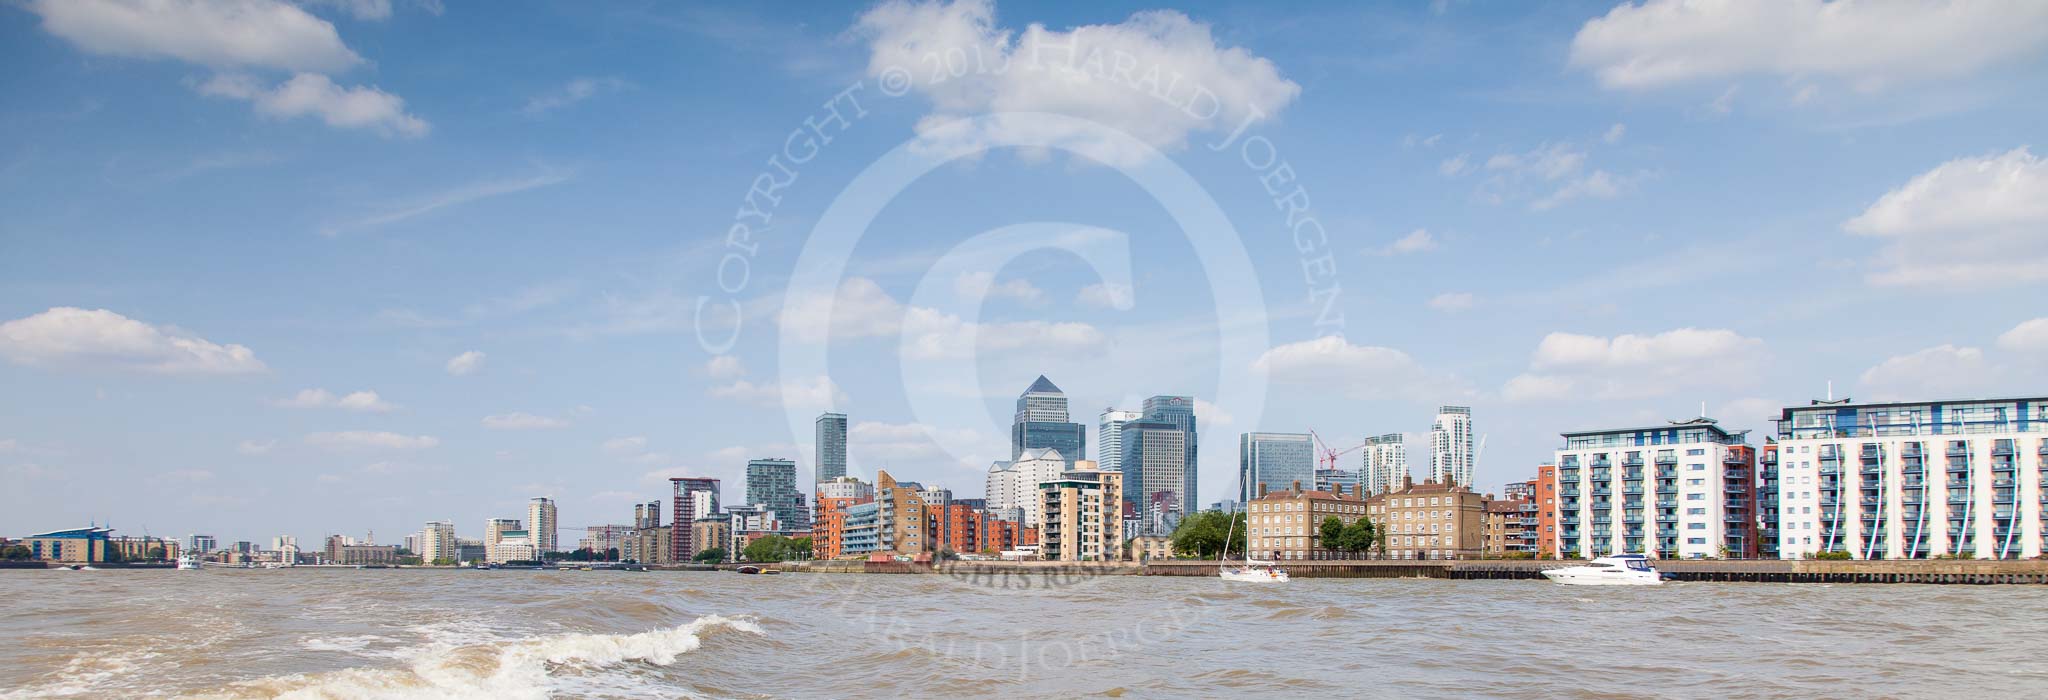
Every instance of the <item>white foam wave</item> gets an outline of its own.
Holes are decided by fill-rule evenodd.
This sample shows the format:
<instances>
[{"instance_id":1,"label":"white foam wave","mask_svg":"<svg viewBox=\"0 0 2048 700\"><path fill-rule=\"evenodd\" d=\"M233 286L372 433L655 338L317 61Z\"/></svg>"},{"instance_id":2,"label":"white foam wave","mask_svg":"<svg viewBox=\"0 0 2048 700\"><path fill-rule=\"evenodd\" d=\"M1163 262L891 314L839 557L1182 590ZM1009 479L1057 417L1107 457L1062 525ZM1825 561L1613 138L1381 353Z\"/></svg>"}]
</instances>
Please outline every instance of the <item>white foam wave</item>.
<instances>
[{"instance_id":1,"label":"white foam wave","mask_svg":"<svg viewBox=\"0 0 2048 700\"><path fill-rule=\"evenodd\" d=\"M275 677L240 683L223 690L222 697L256 697L342 699L367 698L548 698L558 685L551 673L566 669L592 671L634 662L666 666L702 646L702 633L717 626L758 635L766 633L750 618L709 615L677 627L633 634L566 634L486 644L429 646L412 655L407 669L351 669L336 672Z\"/></svg>"}]
</instances>

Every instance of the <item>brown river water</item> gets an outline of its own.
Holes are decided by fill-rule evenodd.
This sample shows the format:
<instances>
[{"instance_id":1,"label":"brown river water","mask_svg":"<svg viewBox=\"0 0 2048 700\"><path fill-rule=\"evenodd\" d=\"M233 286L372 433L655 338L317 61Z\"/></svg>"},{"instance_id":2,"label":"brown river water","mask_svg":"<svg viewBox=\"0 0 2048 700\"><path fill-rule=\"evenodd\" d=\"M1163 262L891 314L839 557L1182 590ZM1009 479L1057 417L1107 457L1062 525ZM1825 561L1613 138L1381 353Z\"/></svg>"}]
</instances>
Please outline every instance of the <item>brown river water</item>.
<instances>
[{"instance_id":1,"label":"brown river water","mask_svg":"<svg viewBox=\"0 0 2048 700\"><path fill-rule=\"evenodd\" d=\"M1575 588L1534 581L1300 579L1287 584L1232 584L1211 578L1088 576L971 580L942 575L795 574L763 577L705 572L326 570L0 571L0 698L184 696L240 698L357 698L1118 696L1743 698L1748 697L2048 697L2048 587L1679 583L1653 588Z\"/></svg>"}]
</instances>

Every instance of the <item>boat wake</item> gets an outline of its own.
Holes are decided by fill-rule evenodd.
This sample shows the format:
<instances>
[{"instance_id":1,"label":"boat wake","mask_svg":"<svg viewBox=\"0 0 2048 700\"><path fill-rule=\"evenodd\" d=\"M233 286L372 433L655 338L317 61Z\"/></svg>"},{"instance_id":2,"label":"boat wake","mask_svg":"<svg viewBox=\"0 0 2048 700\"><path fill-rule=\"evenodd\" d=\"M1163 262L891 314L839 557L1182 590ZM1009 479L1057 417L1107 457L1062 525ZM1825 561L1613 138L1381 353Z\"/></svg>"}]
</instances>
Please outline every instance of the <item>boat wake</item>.
<instances>
[{"instance_id":1,"label":"boat wake","mask_svg":"<svg viewBox=\"0 0 2048 700\"><path fill-rule=\"evenodd\" d=\"M563 685L579 677L634 663L668 666L704 645L704 636L722 628L761 636L766 633L750 618L710 615L677 627L632 634L567 634L483 644L430 646L408 655L409 665L403 668L358 668L331 672L271 677L237 683L200 697L249 698L547 698L563 692Z\"/></svg>"}]
</instances>

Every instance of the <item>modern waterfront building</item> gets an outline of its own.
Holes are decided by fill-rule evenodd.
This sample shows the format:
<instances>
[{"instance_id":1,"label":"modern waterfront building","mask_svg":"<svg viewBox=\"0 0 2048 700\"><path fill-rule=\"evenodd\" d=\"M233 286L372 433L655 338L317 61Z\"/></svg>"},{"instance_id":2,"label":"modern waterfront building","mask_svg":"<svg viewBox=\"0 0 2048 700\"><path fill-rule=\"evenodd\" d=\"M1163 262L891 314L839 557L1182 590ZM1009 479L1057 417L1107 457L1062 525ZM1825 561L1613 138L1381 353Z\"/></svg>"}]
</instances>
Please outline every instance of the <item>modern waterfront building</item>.
<instances>
[{"instance_id":1,"label":"modern waterfront building","mask_svg":"<svg viewBox=\"0 0 2048 700\"><path fill-rule=\"evenodd\" d=\"M1549 559L1556 558L1559 550L1558 533L1558 484L1556 467L1551 464L1544 464L1537 467L1537 478L1532 481L1534 488L1532 492L1536 507L1537 527L1534 533L1535 554L1538 558Z\"/></svg>"},{"instance_id":2,"label":"modern waterfront building","mask_svg":"<svg viewBox=\"0 0 2048 700\"><path fill-rule=\"evenodd\" d=\"M1026 449L1049 448L1056 450L1071 462L1085 457L1086 438L1085 425L1069 422L1068 402L1062 391L1041 374L1017 400L1011 439L1011 459L1017 459Z\"/></svg>"},{"instance_id":3,"label":"modern waterfront building","mask_svg":"<svg viewBox=\"0 0 2048 700\"><path fill-rule=\"evenodd\" d=\"M918 493L924 488L916 482L898 482L884 470L878 470L876 488L878 551L895 554L913 556L934 551L935 544L927 528L926 504Z\"/></svg>"},{"instance_id":4,"label":"modern waterfront building","mask_svg":"<svg viewBox=\"0 0 2048 700\"><path fill-rule=\"evenodd\" d=\"M381 546L370 544L355 544L351 538L339 535L332 535L327 538L324 558L327 564L348 565L390 565L398 563L398 546Z\"/></svg>"},{"instance_id":5,"label":"modern waterfront building","mask_svg":"<svg viewBox=\"0 0 2048 700\"><path fill-rule=\"evenodd\" d=\"M727 551L721 561L732 561L737 557L738 549L732 546L733 532L731 521L726 518L715 515L707 515L691 522L687 528L671 526L676 529L687 529L690 533L691 550L671 553L674 562L681 563L695 562L697 556L707 550L723 548Z\"/></svg>"},{"instance_id":6,"label":"modern waterfront building","mask_svg":"<svg viewBox=\"0 0 2048 700\"><path fill-rule=\"evenodd\" d=\"M29 548L31 559L64 563L89 563L105 561L109 550L109 535L113 529L94 526L41 533L27 536L18 543Z\"/></svg>"},{"instance_id":7,"label":"modern waterfront building","mask_svg":"<svg viewBox=\"0 0 2048 700\"><path fill-rule=\"evenodd\" d=\"M670 479L672 490L671 542L669 552L680 560L685 560L698 551L692 525L699 517L715 517L719 515L719 494L720 482L717 478L694 477L676 477ZM704 507L707 500L709 507Z\"/></svg>"},{"instance_id":8,"label":"modern waterfront building","mask_svg":"<svg viewBox=\"0 0 2048 700\"><path fill-rule=\"evenodd\" d=\"M214 535L198 534L193 534L188 536L186 544L190 552L203 556L211 553L218 549L217 539Z\"/></svg>"},{"instance_id":9,"label":"modern waterfront building","mask_svg":"<svg viewBox=\"0 0 2048 700\"><path fill-rule=\"evenodd\" d=\"M1473 484L1474 462L1474 438L1471 410L1468 406L1440 406L1432 428L1431 465L1430 480L1442 483L1469 485Z\"/></svg>"},{"instance_id":10,"label":"modern waterfront building","mask_svg":"<svg viewBox=\"0 0 2048 700\"><path fill-rule=\"evenodd\" d=\"M1767 437L1765 444L1758 449L1756 485L1757 533L1758 557L1768 559L1781 558L1780 544L1781 530L1781 508L1779 470L1779 446L1774 437Z\"/></svg>"},{"instance_id":11,"label":"modern waterfront building","mask_svg":"<svg viewBox=\"0 0 2048 700\"><path fill-rule=\"evenodd\" d=\"M1347 492L1341 484L1336 491L1304 490L1301 482L1295 481L1276 491L1261 488L1247 504L1247 551L1259 558L1278 560L1328 560L1356 558L1361 555L1345 551L1321 540L1320 524L1328 517L1336 517L1347 526L1369 516L1368 503L1353 491Z\"/></svg>"},{"instance_id":12,"label":"modern waterfront building","mask_svg":"<svg viewBox=\"0 0 2048 700\"><path fill-rule=\"evenodd\" d=\"M2048 520L2048 397L1873 403L1817 400L1806 406L1784 408L1776 422L1778 554L1783 558L1800 558L1823 553L1845 553L1853 559L1918 559L1959 556L1980 559L2021 559L2041 556Z\"/></svg>"},{"instance_id":13,"label":"modern waterfront building","mask_svg":"<svg viewBox=\"0 0 2048 700\"><path fill-rule=\"evenodd\" d=\"M847 506L844 521L844 527L837 557L863 558L881 550L880 539L880 519L878 503L872 501Z\"/></svg>"},{"instance_id":14,"label":"modern waterfront building","mask_svg":"<svg viewBox=\"0 0 2048 700\"><path fill-rule=\"evenodd\" d=\"M492 563L500 563L521 558L512 556L505 548L508 538L512 538L514 533L523 540L526 533L519 519L501 518L487 519L484 535L485 561Z\"/></svg>"},{"instance_id":15,"label":"modern waterfront building","mask_svg":"<svg viewBox=\"0 0 2048 700\"><path fill-rule=\"evenodd\" d=\"M1142 414L1138 412L1107 408L1100 414L1097 435L1098 468L1108 471L1121 471L1121 463L1123 447L1122 436L1122 429L1125 424L1142 419Z\"/></svg>"},{"instance_id":16,"label":"modern waterfront building","mask_svg":"<svg viewBox=\"0 0 2048 700\"><path fill-rule=\"evenodd\" d=\"M579 539L577 549L589 551L596 559L623 558L623 553L634 529L629 525L608 524L602 525L585 526L585 535Z\"/></svg>"},{"instance_id":17,"label":"modern waterfront building","mask_svg":"<svg viewBox=\"0 0 2048 700\"><path fill-rule=\"evenodd\" d=\"M541 554L558 551L558 530L559 526L555 502L549 497L537 497L529 500L527 524L533 547Z\"/></svg>"},{"instance_id":18,"label":"modern waterfront building","mask_svg":"<svg viewBox=\"0 0 2048 700\"><path fill-rule=\"evenodd\" d=\"M814 482L824 483L847 475L847 450L848 420L846 414L833 412L824 412L815 420L815 467Z\"/></svg>"},{"instance_id":19,"label":"modern waterfront building","mask_svg":"<svg viewBox=\"0 0 2048 700\"><path fill-rule=\"evenodd\" d=\"M1367 438L1362 454L1360 481L1366 495L1382 493L1396 489L1410 476L1404 434L1400 433L1391 433Z\"/></svg>"},{"instance_id":20,"label":"modern waterfront building","mask_svg":"<svg viewBox=\"0 0 2048 700\"><path fill-rule=\"evenodd\" d=\"M1257 494L1280 489L1296 483L1317 484L1317 477L1312 439L1308 434L1286 433L1249 432L1240 434L1239 500L1249 501Z\"/></svg>"},{"instance_id":21,"label":"modern waterfront building","mask_svg":"<svg viewBox=\"0 0 2048 700\"><path fill-rule=\"evenodd\" d=\"M829 481L817 484L812 535L813 557L819 559L835 559L845 554L845 535L848 513L853 506L874 503L874 487L852 476L841 476Z\"/></svg>"},{"instance_id":22,"label":"modern waterfront building","mask_svg":"<svg viewBox=\"0 0 2048 700\"><path fill-rule=\"evenodd\" d=\"M1191 511L1194 500L1193 485L1189 479L1186 442L1189 433L1177 424L1163 421L1142 420L1126 424L1123 429L1122 489L1126 507L1135 514L1171 510L1174 519ZM1166 534L1148 529L1133 534Z\"/></svg>"},{"instance_id":23,"label":"modern waterfront building","mask_svg":"<svg viewBox=\"0 0 2048 700\"><path fill-rule=\"evenodd\" d=\"M1076 461L1051 448L1028 448L1011 461L993 463L985 482L986 509L1000 519L1008 519L1014 514L1027 526L1037 526L1040 522L1040 502L1038 498L1038 485L1057 478Z\"/></svg>"},{"instance_id":24,"label":"modern waterfront building","mask_svg":"<svg viewBox=\"0 0 2048 700\"><path fill-rule=\"evenodd\" d=\"M1124 541L1121 515L1122 473L1100 470L1092 460L1078 460L1074 469L1062 473L1057 479L1037 485L1037 494L1043 519L1040 529L1040 552L1044 559L1056 561L1109 561L1122 559Z\"/></svg>"},{"instance_id":25,"label":"modern waterfront building","mask_svg":"<svg viewBox=\"0 0 2048 700\"><path fill-rule=\"evenodd\" d=\"M419 534L419 548L416 552L423 563L432 564L443 561L453 562L458 561L455 526L452 521L429 521Z\"/></svg>"},{"instance_id":26,"label":"modern waterfront building","mask_svg":"<svg viewBox=\"0 0 2048 700\"><path fill-rule=\"evenodd\" d=\"M1623 553L1640 553L1662 558L1755 557L1755 450L1746 443L1746 431L1732 433L1721 428L1712 418L1700 417L1659 426L1564 432L1565 445L1555 452L1558 481L1558 551L1561 556L1595 557Z\"/></svg>"},{"instance_id":27,"label":"modern waterfront building","mask_svg":"<svg viewBox=\"0 0 2048 700\"><path fill-rule=\"evenodd\" d=\"M811 520L803 492L797 488L796 466L793 460L779 458L749 460L746 469L746 503L762 505L775 512L777 521L790 532L807 534L811 529Z\"/></svg>"},{"instance_id":28,"label":"modern waterfront building","mask_svg":"<svg viewBox=\"0 0 2048 700\"><path fill-rule=\"evenodd\" d=\"M1367 498L1368 512L1383 534L1385 557L1393 559L1465 559L1481 557L1484 552L1484 497L1463 485L1427 481L1417 484L1410 477L1401 488Z\"/></svg>"}]
</instances>

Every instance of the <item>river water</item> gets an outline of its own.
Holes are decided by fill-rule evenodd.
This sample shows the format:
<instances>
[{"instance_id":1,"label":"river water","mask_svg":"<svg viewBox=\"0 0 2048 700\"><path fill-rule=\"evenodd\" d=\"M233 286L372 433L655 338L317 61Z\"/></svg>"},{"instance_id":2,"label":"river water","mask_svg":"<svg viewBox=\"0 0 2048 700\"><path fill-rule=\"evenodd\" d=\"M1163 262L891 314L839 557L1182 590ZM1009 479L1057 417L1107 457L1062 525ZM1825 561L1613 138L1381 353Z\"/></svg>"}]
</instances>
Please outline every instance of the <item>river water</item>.
<instances>
[{"instance_id":1,"label":"river water","mask_svg":"<svg viewBox=\"0 0 2048 700\"><path fill-rule=\"evenodd\" d=\"M758 576L705 572L303 570L0 571L0 698L179 696L240 698L873 697L992 695L1466 697L2042 697L2048 694L2048 587L1679 583L1655 588L1577 589L1536 581L1302 579L1286 584L1231 584L1212 578L1089 576L969 579L940 575L801 574Z\"/></svg>"}]
</instances>

